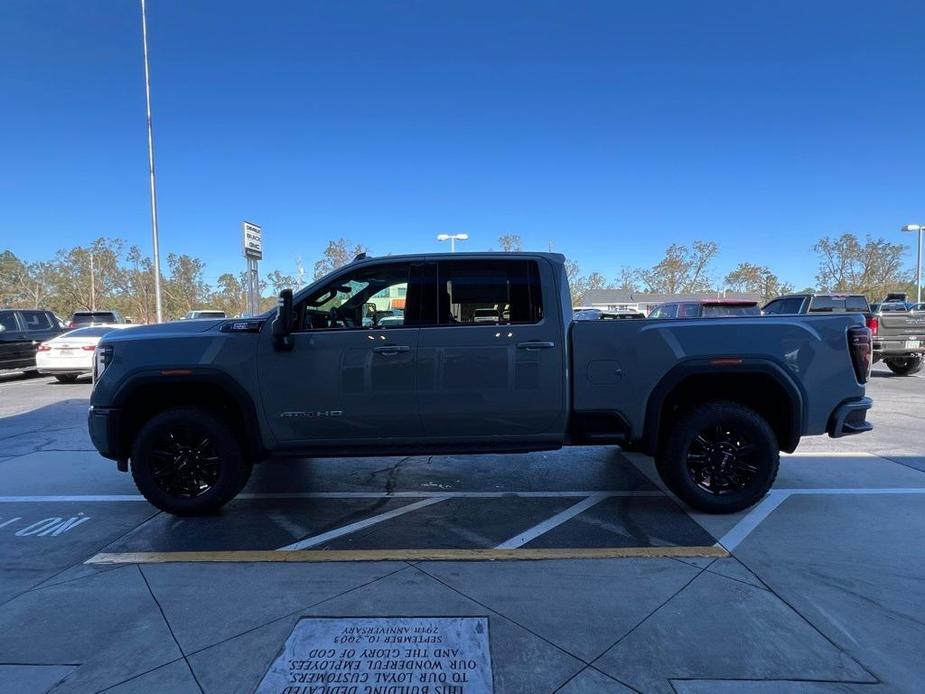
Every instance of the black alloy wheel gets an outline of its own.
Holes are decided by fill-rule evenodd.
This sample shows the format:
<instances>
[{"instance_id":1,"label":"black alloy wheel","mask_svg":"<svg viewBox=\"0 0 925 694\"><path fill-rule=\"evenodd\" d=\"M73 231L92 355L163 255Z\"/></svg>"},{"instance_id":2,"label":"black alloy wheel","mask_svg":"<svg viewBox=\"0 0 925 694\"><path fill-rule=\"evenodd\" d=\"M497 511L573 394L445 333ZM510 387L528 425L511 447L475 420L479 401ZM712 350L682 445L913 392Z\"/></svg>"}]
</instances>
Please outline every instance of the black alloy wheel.
<instances>
[{"instance_id":1,"label":"black alloy wheel","mask_svg":"<svg viewBox=\"0 0 925 694\"><path fill-rule=\"evenodd\" d=\"M157 486L166 493L177 498L193 498L208 492L218 480L220 468L218 455L207 431L192 424L178 424L174 429L163 431L150 452L151 473Z\"/></svg>"},{"instance_id":2,"label":"black alloy wheel","mask_svg":"<svg viewBox=\"0 0 925 694\"><path fill-rule=\"evenodd\" d=\"M746 434L732 425L720 422L709 426L698 434L689 445L687 455L687 470L692 480L700 489L715 495L731 494L746 488L758 473L758 468L754 461L756 446L748 441Z\"/></svg>"},{"instance_id":3,"label":"black alloy wheel","mask_svg":"<svg viewBox=\"0 0 925 694\"><path fill-rule=\"evenodd\" d=\"M176 515L199 515L215 512L240 492L248 481L252 468L240 440L226 421L211 411L195 407L177 407L157 414L144 424L133 441L131 453L131 472L139 491L157 508Z\"/></svg>"},{"instance_id":4,"label":"black alloy wheel","mask_svg":"<svg viewBox=\"0 0 925 694\"><path fill-rule=\"evenodd\" d=\"M698 510L711 513L732 513L749 507L765 496L776 478L779 465L779 444L776 435L766 420L754 410L735 402L713 401L697 405L679 415L662 434L663 440L656 455L656 467L665 485L684 502Z\"/></svg>"}]
</instances>

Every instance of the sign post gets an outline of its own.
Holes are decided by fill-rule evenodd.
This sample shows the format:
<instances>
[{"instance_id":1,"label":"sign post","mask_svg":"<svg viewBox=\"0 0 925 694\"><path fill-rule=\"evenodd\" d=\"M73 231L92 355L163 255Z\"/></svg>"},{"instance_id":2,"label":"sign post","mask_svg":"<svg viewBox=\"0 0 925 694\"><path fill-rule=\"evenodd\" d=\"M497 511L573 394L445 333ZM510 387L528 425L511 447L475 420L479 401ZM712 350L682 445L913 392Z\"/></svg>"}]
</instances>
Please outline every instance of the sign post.
<instances>
[{"instance_id":1,"label":"sign post","mask_svg":"<svg viewBox=\"0 0 925 694\"><path fill-rule=\"evenodd\" d=\"M247 263L246 279L247 299L247 312L249 316L255 315L259 309L259 286L258 261L262 259L262 227L247 221L242 221L242 250Z\"/></svg>"}]
</instances>

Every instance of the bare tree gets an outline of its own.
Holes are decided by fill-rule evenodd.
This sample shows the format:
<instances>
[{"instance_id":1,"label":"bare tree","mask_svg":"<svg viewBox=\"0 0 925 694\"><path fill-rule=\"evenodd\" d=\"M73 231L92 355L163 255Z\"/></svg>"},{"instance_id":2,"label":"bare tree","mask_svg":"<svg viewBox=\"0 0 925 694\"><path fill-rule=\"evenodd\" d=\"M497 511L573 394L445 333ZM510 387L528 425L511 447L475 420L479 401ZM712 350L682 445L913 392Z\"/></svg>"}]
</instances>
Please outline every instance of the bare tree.
<instances>
[{"instance_id":1,"label":"bare tree","mask_svg":"<svg viewBox=\"0 0 925 694\"><path fill-rule=\"evenodd\" d=\"M882 298L888 291L906 287L910 281L910 274L903 269L903 257L906 249L903 244L889 242L882 238L873 239L868 235L863 243L853 234L847 233L835 239L825 236L812 247L819 257L819 266L816 277L819 288L828 291L856 292L865 294L872 299Z\"/></svg>"},{"instance_id":2,"label":"bare tree","mask_svg":"<svg viewBox=\"0 0 925 694\"><path fill-rule=\"evenodd\" d=\"M650 269L639 273L648 291L668 294L689 293L709 290L712 284L709 272L710 264L718 252L718 245L711 241L696 241L689 247L673 243L666 251L662 260Z\"/></svg>"},{"instance_id":3,"label":"bare tree","mask_svg":"<svg viewBox=\"0 0 925 694\"><path fill-rule=\"evenodd\" d=\"M725 284L734 291L756 294L761 298L762 302L766 302L775 297L793 292L793 286L782 282L768 267L743 262L725 276Z\"/></svg>"},{"instance_id":4,"label":"bare tree","mask_svg":"<svg viewBox=\"0 0 925 694\"><path fill-rule=\"evenodd\" d=\"M499 245L502 251L507 252L515 252L522 251L522 241L520 235L514 234L506 234L499 237Z\"/></svg>"},{"instance_id":5,"label":"bare tree","mask_svg":"<svg viewBox=\"0 0 925 694\"><path fill-rule=\"evenodd\" d=\"M321 258L314 265L314 278L317 279L350 262L359 254L368 251L363 245L341 238L342 239L329 241L327 246Z\"/></svg>"}]
</instances>

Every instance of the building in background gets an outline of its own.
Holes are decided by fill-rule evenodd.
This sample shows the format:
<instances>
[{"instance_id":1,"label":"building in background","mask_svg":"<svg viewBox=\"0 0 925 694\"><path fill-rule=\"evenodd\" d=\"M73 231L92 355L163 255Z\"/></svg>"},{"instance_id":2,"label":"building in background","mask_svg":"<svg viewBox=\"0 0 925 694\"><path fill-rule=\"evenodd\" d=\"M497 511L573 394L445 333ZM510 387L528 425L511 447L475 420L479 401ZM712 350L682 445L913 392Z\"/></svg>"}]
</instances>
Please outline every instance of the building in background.
<instances>
[{"instance_id":1,"label":"building in background","mask_svg":"<svg viewBox=\"0 0 925 694\"><path fill-rule=\"evenodd\" d=\"M589 290L582 299L580 306L573 307L577 309L587 309L592 308L610 312L634 311L648 315L657 305L668 302L715 300L736 300L761 302L761 298L756 294L737 292L705 292L682 294L662 294L638 292L630 292L623 290L611 289Z\"/></svg>"}]
</instances>

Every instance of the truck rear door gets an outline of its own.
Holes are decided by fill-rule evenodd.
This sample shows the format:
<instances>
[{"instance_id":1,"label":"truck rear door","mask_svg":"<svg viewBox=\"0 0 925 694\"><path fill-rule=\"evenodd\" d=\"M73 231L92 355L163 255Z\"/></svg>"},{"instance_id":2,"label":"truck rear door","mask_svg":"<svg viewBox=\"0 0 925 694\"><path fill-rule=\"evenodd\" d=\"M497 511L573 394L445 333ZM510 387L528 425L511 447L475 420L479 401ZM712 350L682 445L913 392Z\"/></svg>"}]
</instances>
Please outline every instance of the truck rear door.
<instances>
[{"instance_id":1,"label":"truck rear door","mask_svg":"<svg viewBox=\"0 0 925 694\"><path fill-rule=\"evenodd\" d=\"M529 440L561 437L565 427L565 339L552 265L541 259L467 259L440 261L437 279L438 320L435 326L421 328L418 352L417 381L424 436L472 441L485 437L507 436Z\"/></svg>"}]
</instances>

